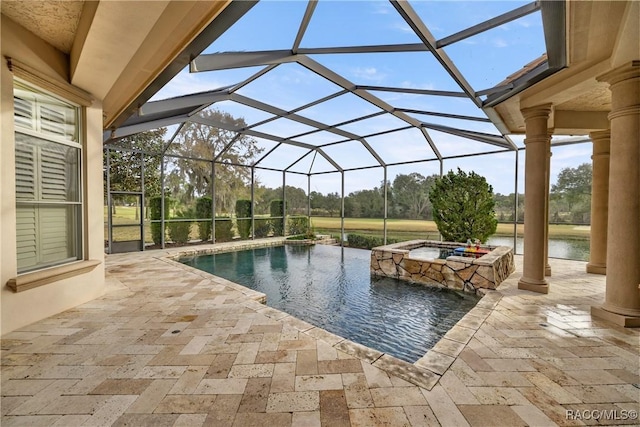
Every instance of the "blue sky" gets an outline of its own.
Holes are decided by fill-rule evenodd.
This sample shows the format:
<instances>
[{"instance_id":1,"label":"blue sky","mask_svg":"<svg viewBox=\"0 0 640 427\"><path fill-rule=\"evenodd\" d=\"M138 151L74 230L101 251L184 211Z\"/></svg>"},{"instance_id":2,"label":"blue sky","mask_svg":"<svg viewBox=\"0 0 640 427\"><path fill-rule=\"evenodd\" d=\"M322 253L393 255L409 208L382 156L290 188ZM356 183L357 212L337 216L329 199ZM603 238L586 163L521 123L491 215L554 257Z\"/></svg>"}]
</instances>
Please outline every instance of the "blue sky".
<instances>
[{"instance_id":1,"label":"blue sky","mask_svg":"<svg viewBox=\"0 0 640 427\"><path fill-rule=\"evenodd\" d=\"M490 88L545 52L540 11L445 47L446 53L476 91ZM306 48L415 43L421 42L388 1L352 1L320 0L300 46ZM356 85L379 86L450 91L460 91L460 87L440 66L429 52L341 54L310 55L311 59L340 74ZM307 1L281 1L263 0L209 47L205 53L291 49L300 23L307 5ZM282 65L239 90L238 94L274 105L288 111L343 89L295 62ZM528 3L519 1L410 1L411 6L436 38L442 38ZM208 90L239 83L263 68L252 68L188 74L184 69L152 99L159 99ZM434 158L434 154L418 130L408 129L366 139L368 143L388 163ZM514 152L444 161L444 172L458 167L484 175L497 193L514 192ZM486 117L469 99L373 91L374 95L396 107ZM344 94L327 103L299 111L300 115L331 125L371 113L382 112L379 108L352 94ZM345 168L370 166L378 163L359 142L327 146L324 151ZM497 147L435 131L428 131L443 155L449 156L493 150ZM551 182L562 169L590 161L591 144L581 144L553 149ZM405 122L389 114L382 114L374 118L342 126L339 129L363 135L404 127ZM383 176L382 168L346 173L345 193L379 186ZM490 123L408 114L420 121L483 132L497 134L497 130ZM259 131L283 137L289 137L314 129L287 119L279 119L254 128ZM270 118L271 114L230 101L213 105L252 124ZM292 148L276 150L260 164L266 167L287 167L306 151ZM439 162L433 161L410 165L389 167L388 179L392 180L399 173L417 172L427 175L439 172ZM312 176L312 191L340 192L340 173ZM308 171L313 161L313 172L334 169L323 157L310 155L291 168L297 171ZM296 138L301 142L317 145L336 141L340 139L327 131ZM258 171L257 175L263 184L273 186L281 185L281 174ZM306 177L288 174L286 183L307 189ZM523 191L524 154L520 153L519 189ZM258 139L258 145L268 151L275 145L273 141ZM522 146L522 136L514 136L513 141Z\"/></svg>"}]
</instances>

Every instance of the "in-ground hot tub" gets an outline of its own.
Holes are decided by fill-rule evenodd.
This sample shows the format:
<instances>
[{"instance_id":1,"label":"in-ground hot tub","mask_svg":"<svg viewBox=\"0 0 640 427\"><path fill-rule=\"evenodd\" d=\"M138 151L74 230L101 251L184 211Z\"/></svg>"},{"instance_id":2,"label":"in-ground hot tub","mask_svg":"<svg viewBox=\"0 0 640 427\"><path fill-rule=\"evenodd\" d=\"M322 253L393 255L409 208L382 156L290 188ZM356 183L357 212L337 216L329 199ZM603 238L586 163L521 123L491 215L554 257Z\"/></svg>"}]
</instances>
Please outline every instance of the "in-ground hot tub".
<instances>
[{"instance_id":1,"label":"in-ground hot tub","mask_svg":"<svg viewBox=\"0 0 640 427\"><path fill-rule=\"evenodd\" d=\"M446 250L453 252L456 248L465 247L463 243L422 240L412 240L373 248L371 255L371 271L372 275L391 277L412 282L436 285L483 295L486 290L494 289L511 274L515 271L512 247L502 246L494 247L488 246L479 247L490 252L479 257L469 256L447 255ZM435 257L423 256L424 252L419 248L435 248L445 259Z\"/></svg>"}]
</instances>

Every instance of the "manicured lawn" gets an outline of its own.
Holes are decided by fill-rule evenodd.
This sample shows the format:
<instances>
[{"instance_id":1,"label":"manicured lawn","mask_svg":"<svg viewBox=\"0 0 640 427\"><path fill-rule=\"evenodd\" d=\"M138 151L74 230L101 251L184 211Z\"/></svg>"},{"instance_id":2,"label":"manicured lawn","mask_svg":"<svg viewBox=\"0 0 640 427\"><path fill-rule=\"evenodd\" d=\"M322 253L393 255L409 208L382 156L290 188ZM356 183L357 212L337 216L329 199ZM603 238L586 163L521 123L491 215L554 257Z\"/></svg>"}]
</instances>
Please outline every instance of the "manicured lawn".
<instances>
[{"instance_id":1,"label":"manicured lawn","mask_svg":"<svg viewBox=\"0 0 640 427\"><path fill-rule=\"evenodd\" d=\"M387 219L387 226L388 237L399 239L413 239L418 238L439 239L437 228L434 221L397 219ZM382 235L383 229L383 220L368 218L345 218L345 232L352 233ZM549 227L549 236L554 238L577 239L589 239L589 227L563 224L558 225L552 224ZM339 233L341 226L341 218L333 217L312 217L311 223L316 233ZM136 207L118 206L113 217L114 224L136 224ZM114 228L114 240L130 240L139 238L139 230L135 227L127 227L125 228ZM507 223L500 223L496 235L513 236L513 224ZM152 243L151 238L150 223L147 219L145 223L145 239L147 243ZM193 223L191 234L192 239L197 239L197 226ZM107 238L107 207L104 211L105 229L105 241ZM524 234L524 224L517 224L518 235Z\"/></svg>"}]
</instances>

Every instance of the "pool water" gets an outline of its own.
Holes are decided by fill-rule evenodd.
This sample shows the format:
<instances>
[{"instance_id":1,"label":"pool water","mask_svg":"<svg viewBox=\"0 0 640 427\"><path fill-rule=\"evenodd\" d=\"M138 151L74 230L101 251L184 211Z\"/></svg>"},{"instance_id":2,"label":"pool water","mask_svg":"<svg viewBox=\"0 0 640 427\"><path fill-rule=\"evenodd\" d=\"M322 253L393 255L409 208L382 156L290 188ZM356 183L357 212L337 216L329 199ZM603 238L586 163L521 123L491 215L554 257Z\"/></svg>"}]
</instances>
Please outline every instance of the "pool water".
<instances>
[{"instance_id":1,"label":"pool water","mask_svg":"<svg viewBox=\"0 0 640 427\"><path fill-rule=\"evenodd\" d=\"M428 260L437 259L445 259L449 256L456 255L454 250L449 248L427 247L420 247L410 251L409 257L415 259L424 259Z\"/></svg>"},{"instance_id":2,"label":"pool water","mask_svg":"<svg viewBox=\"0 0 640 427\"><path fill-rule=\"evenodd\" d=\"M477 303L478 297L440 288L432 288L388 278L375 278L370 275L370 251L332 246L317 245L313 246L280 246L184 258L181 262L266 294L267 304L328 331L411 363L415 362L440 340L443 335Z\"/></svg>"}]
</instances>

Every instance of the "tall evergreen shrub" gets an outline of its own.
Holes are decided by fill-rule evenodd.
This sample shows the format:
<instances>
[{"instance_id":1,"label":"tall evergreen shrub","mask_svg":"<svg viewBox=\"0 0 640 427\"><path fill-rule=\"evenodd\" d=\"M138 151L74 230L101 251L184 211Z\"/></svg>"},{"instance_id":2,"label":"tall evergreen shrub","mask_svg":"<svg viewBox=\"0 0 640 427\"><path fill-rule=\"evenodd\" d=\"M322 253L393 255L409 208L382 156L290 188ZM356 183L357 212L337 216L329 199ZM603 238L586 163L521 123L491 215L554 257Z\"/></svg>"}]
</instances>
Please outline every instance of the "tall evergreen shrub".
<instances>
[{"instance_id":1,"label":"tall evergreen shrub","mask_svg":"<svg viewBox=\"0 0 640 427\"><path fill-rule=\"evenodd\" d=\"M162 204L162 196L157 196L150 198L149 202L150 214L150 219L159 221L161 220ZM161 244L161 241L163 232L162 227L160 222L151 222L151 229L152 239L155 245ZM169 219L170 213L170 199L166 197L164 206L165 216L164 214L165 219ZM166 228L166 222L165 225Z\"/></svg>"},{"instance_id":2,"label":"tall evergreen shrub","mask_svg":"<svg viewBox=\"0 0 640 427\"><path fill-rule=\"evenodd\" d=\"M273 236L283 236L284 226L284 204L283 200L272 200L270 203L270 216L274 218L272 218L271 223L273 231Z\"/></svg>"},{"instance_id":3,"label":"tall evergreen shrub","mask_svg":"<svg viewBox=\"0 0 640 427\"><path fill-rule=\"evenodd\" d=\"M213 205L211 197L206 196L196 199L196 204L195 208L196 212L196 217L199 219L208 218L208 219L212 218L212 207ZM205 241L211 238L212 225L212 221L198 221L198 236L200 240Z\"/></svg>"},{"instance_id":4,"label":"tall evergreen shrub","mask_svg":"<svg viewBox=\"0 0 640 427\"><path fill-rule=\"evenodd\" d=\"M251 221L252 209L251 200L240 199L236 201L236 213L238 233L239 233L241 239L246 239L249 237L251 230Z\"/></svg>"}]
</instances>

